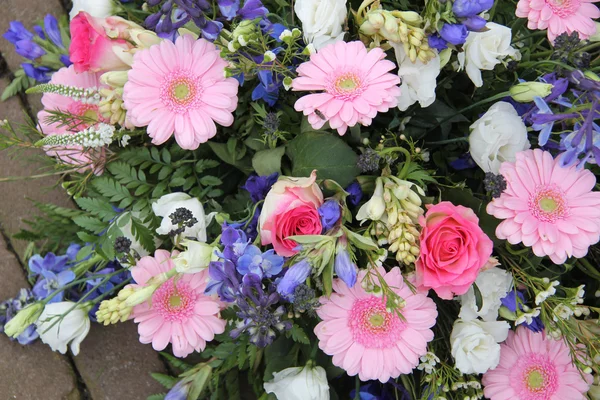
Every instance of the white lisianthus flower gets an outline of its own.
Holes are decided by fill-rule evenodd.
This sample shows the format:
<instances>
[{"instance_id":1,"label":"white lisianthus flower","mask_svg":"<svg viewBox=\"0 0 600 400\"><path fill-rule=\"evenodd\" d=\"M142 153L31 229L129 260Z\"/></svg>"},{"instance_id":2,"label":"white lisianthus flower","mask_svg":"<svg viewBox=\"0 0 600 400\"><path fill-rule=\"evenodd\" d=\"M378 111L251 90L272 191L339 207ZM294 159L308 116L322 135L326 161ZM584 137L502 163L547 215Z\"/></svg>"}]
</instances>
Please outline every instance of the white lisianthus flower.
<instances>
[{"instance_id":1,"label":"white lisianthus flower","mask_svg":"<svg viewBox=\"0 0 600 400\"><path fill-rule=\"evenodd\" d=\"M307 44L310 43L318 50L330 44L343 39L345 33L342 27L347 15L348 11L346 4L347 0L296 0L294 7L294 11L302 23L302 28Z\"/></svg>"},{"instance_id":2,"label":"white lisianthus flower","mask_svg":"<svg viewBox=\"0 0 600 400\"><path fill-rule=\"evenodd\" d=\"M172 193L161 197L151 205L155 215L163 218L160 227L155 230L159 235L168 235L172 230L177 230L179 226L173 224L170 217L177 209L182 208L189 210L197 221L191 227L186 226L182 233L177 236L187 238L195 238L199 241L206 242L207 238L206 232L206 228L212 219L213 214L206 216L202 205L199 200L184 193Z\"/></svg>"},{"instance_id":3,"label":"white lisianthus flower","mask_svg":"<svg viewBox=\"0 0 600 400\"><path fill-rule=\"evenodd\" d=\"M285 369L279 372L274 373L272 380L263 384L266 392L275 394L278 400L330 400L329 387L325 370L319 366L313 366L310 361L305 367L294 367Z\"/></svg>"},{"instance_id":4,"label":"white lisianthus flower","mask_svg":"<svg viewBox=\"0 0 600 400\"><path fill-rule=\"evenodd\" d=\"M436 100L436 94L437 78L440 72L441 68L440 58L437 52L435 57L425 64L418 59L413 63L406 53L402 44L389 42L394 48L397 61L399 67L398 74L401 79L401 94L398 100L398 108L402 111L407 110L409 106L418 101L422 108L430 106Z\"/></svg>"},{"instance_id":5,"label":"white lisianthus flower","mask_svg":"<svg viewBox=\"0 0 600 400\"><path fill-rule=\"evenodd\" d=\"M492 70L507 57L511 57L515 59L520 59L520 53L511 46L512 33L510 28L489 21L486 25L486 31L480 32L470 32L463 47L464 51L458 54L458 58L460 69L465 68L467 74L477 88L483 85L481 70Z\"/></svg>"},{"instance_id":6,"label":"white lisianthus flower","mask_svg":"<svg viewBox=\"0 0 600 400\"><path fill-rule=\"evenodd\" d=\"M181 244L186 247L186 251L179 253L173 260L177 272L183 274L185 273L192 274L200 272L208 267L211 261L217 261L218 257L215 253L215 247L211 245L201 242L189 240L186 240Z\"/></svg>"},{"instance_id":7,"label":"white lisianthus flower","mask_svg":"<svg viewBox=\"0 0 600 400\"><path fill-rule=\"evenodd\" d=\"M483 171L498 174L500 166L505 161L512 162L516 161L516 154L530 148L530 143L527 136L527 128L513 106L506 102L498 102L492 105L489 109L481 118L471 125L471 133L469 137L470 153L473 159Z\"/></svg>"},{"instance_id":8,"label":"white lisianthus flower","mask_svg":"<svg viewBox=\"0 0 600 400\"><path fill-rule=\"evenodd\" d=\"M76 303L68 301L52 303L46 305L41 315L36 322L37 331L42 341L50 346L53 351L58 351L64 355L67 351L67 347L69 344L73 355L78 355L81 343L87 335L90 329L90 320L87 314L91 308L87 305L79 305L73 309ZM62 319L59 317L67 312Z\"/></svg>"},{"instance_id":9,"label":"white lisianthus flower","mask_svg":"<svg viewBox=\"0 0 600 400\"><path fill-rule=\"evenodd\" d=\"M483 373L496 367L500 360L500 347L499 343L506 340L510 326L506 321L495 321L485 322L480 320L468 321L457 319L454 324L450 339L451 345L451 353L455 360L455 367L464 374Z\"/></svg>"},{"instance_id":10,"label":"white lisianthus flower","mask_svg":"<svg viewBox=\"0 0 600 400\"><path fill-rule=\"evenodd\" d=\"M114 6L112 0L73 0L73 6L71 10L69 15L71 20L81 11L88 12L91 16L99 18L105 18L113 15L113 10Z\"/></svg>"},{"instance_id":11,"label":"white lisianthus flower","mask_svg":"<svg viewBox=\"0 0 600 400\"><path fill-rule=\"evenodd\" d=\"M475 282L482 296L482 302L481 309L478 309L476 302L475 290L472 286L465 294L460 296L459 299L462 306L458 317L465 321L471 321L479 317L486 321L496 321L501 304L501 299L505 297L513 284L513 278L510 273L502 269L495 267L479 272Z\"/></svg>"}]
</instances>

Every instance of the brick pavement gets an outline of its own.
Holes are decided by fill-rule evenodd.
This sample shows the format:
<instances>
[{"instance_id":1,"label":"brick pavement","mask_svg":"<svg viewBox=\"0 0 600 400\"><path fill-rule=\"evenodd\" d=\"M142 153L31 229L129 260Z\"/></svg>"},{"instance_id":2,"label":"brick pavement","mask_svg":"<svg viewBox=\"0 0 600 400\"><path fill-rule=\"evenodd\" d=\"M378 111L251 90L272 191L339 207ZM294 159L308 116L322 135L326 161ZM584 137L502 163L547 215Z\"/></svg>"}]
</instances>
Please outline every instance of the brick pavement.
<instances>
[{"instance_id":1,"label":"brick pavement","mask_svg":"<svg viewBox=\"0 0 600 400\"><path fill-rule=\"evenodd\" d=\"M149 376L150 372L165 372L164 364L150 346L139 344L135 327L131 322L122 325L105 328L95 325L81 347L81 352L77 357L65 356L52 352L49 347L41 343L23 347L0 333L0 399L39 400L77 400L81 399L104 400L141 400L152 394L165 390ZM37 212L27 197L40 201L65 206L72 205L71 201L60 188L56 188L56 178L48 177L43 179L0 182L0 227L5 237L0 236L0 300L14 296L19 288L27 285L23 267L15 255L22 257L26 244L21 241L13 240L9 237L25 226L23 220ZM29 29L48 12L59 16L63 11L60 0L2 0L3 12L0 16L0 32L5 32L11 20L21 20ZM27 176L38 173L40 168L39 157L43 157L43 151L18 152L15 158L8 151L0 152L0 177L13 176ZM23 108L36 112L40 108L39 97L14 98L0 105L0 118L20 122L24 120ZM7 75L23 62L8 42L0 37L0 66L5 59L9 71L0 71L0 92L8 85Z\"/></svg>"}]
</instances>

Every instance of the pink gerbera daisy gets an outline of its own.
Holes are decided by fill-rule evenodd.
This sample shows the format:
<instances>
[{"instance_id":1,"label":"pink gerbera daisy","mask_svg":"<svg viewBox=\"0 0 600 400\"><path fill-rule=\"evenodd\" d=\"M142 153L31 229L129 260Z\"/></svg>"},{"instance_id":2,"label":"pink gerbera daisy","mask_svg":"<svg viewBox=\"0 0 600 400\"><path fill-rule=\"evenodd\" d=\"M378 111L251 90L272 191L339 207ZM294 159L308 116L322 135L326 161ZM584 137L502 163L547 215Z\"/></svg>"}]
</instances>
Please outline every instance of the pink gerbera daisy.
<instances>
[{"instance_id":1,"label":"pink gerbera daisy","mask_svg":"<svg viewBox=\"0 0 600 400\"><path fill-rule=\"evenodd\" d=\"M152 296L151 301L133 307L132 317L138 325L138 331L141 343L152 343L153 348L158 351L165 349L168 344L172 343L174 356L184 357L195 351L202 351L206 346L206 342L213 340L215 334L219 334L224 332L226 322L219 318L220 304L217 300L204 294L208 274L205 270L195 274L184 274L170 279L161 285ZM156 250L154 257L147 256L140 259L131 270L132 276L137 284L131 285L135 288L144 287L151 278L160 274L167 272L175 267L169 252L164 250Z\"/></svg>"},{"instance_id":2,"label":"pink gerbera daisy","mask_svg":"<svg viewBox=\"0 0 600 400\"><path fill-rule=\"evenodd\" d=\"M153 143L158 145L164 143L174 134L177 142L183 149L196 149L200 145L216 135L216 122L224 126L230 126L234 119L232 113L237 107L238 80L231 78L225 78L226 61L220 57L220 52L215 45L204 39L194 40L193 35L182 35L173 43L167 40L135 54L132 68L128 73L128 81L125 85L123 97L124 105L133 124L140 127L146 126Z\"/></svg>"},{"instance_id":3,"label":"pink gerbera daisy","mask_svg":"<svg viewBox=\"0 0 600 400\"><path fill-rule=\"evenodd\" d=\"M378 47L368 51L361 41L348 42L338 41L311 55L310 60L300 65L297 70L299 77L293 80L292 88L296 91L324 91L324 93L306 95L295 102L295 109L303 112L314 129L320 129L328 121L332 129L337 129L340 135L344 135L348 127L354 126L358 123L368 126L378 112L385 112L397 105L400 90L398 86L400 79L397 75L388 73L396 67L392 61L384 60L385 52Z\"/></svg>"},{"instance_id":4,"label":"pink gerbera daisy","mask_svg":"<svg viewBox=\"0 0 600 400\"><path fill-rule=\"evenodd\" d=\"M386 300L365 291L359 283L350 289L341 279L335 279L333 283L334 292L330 298L321 297L322 306L316 311L322 320L316 327L314 331L318 338L320 348L327 354L333 356L333 364L344 369L351 376L358 375L362 381L378 379L383 383L402 374L407 374L418 365L420 357L427 352L427 344L435 336L430 328L435 324L437 315L436 307L433 301L422 293L413 293L405 283L399 269L395 267L387 274L383 268L377 269L387 284L405 303L400 310L403 321L395 311L389 312L386 306ZM366 271L362 270L358 275L358 283L365 279Z\"/></svg>"},{"instance_id":5,"label":"pink gerbera daisy","mask_svg":"<svg viewBox=\"0 0 600 400\"><path fill-rule=\"evenodd\" d=\"M538 257L548 256L556 264L563 264L568 257L574 256L578 258L585 256L590 245L597 243L600 238L600 192L591 192L597 182L594 174L587 170L578 170L576 166L562 167L558 158L554 159L550 153L539 149L517 152L515 163L505 162L500 166L500 173L506 181L507 187L500 196L488 204L486 212L500 219L504 219L496 229L496 236L513 244L521 243L531 248Z\"/></svg>"},{"instance_id":6,"label":"pink gerbera daisy","mask_svg":"<svg viewBox=\"0 0 600 400\"><path fill-rule=\"evenodd\" d=\"M587 39L596 33L596 26L593 19L600 17L600 11L593 3L598 0L520 0L517 5L516 13L517 17L528 18L528 29L547 29L547 33L549 40L553 42L558 35L565 32L569 34L573 32L578 32L580 40Z\"/></svg>"},{"instance_id":7,"label":"pink gerbera daisy","mask_svg":"<svg viewBox=\"0 0 600 400\"><path fill-rule=\"evenodd\" d=\"M584 374L585 380L572 362L569 349L563 341L550 338L544 333L536 333L524 327L520 327L515 331L510 331L507 339L501 346L500 363L496 368L485 373L482 380L484 387L484 396L492 400L583 400L592 380L590 374Z\"/></svg>"},{"instance_id":8,"label":"pink gerbera daisy","mask_svg":"<svg viewBox=\"0 0 600 400\"><path fill-rule=\"evenodd\" d=\"M53 93L45 93L41 99L44 109L38 113L38 119L41 132L45 135L61 135L74 134L89 127L90 121L107 122L99 112L97 102L86 99L78 99ZM96 174L102 174L105 158L104 149L85 149L81 146L48 146L44 148L47 154L58 158L61 162L81 167L80 172L92 168ZM74 66L62 68L52 75L50 84L63 85L79 89L89 89L96 91L104 87L100 82L100 73L75 73ZM81 120L73 118L70 125L59 122L50 123L47 118L51 115L48 111L58 111L75 117L82 116Z\"/></svg>"}]
</instances>

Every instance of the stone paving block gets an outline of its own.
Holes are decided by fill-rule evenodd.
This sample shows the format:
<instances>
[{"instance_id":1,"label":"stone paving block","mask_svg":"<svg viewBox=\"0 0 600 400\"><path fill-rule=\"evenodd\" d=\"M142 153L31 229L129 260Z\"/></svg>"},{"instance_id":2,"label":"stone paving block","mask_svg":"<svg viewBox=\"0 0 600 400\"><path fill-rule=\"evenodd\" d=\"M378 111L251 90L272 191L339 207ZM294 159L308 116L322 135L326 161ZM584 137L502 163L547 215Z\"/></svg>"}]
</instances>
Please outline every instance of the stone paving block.
<instances>
[{"instance_id":1,"label":"stone paving block","mask_svg":"<svg viewBox=\"0 0 600 400\"><path fill-rule=\"evenodd\" d=\"M0 30L2 34L7 30L11 21L16 20L21 21L28 30L33 31L33 26L44 18L46 14L50 13L57 17L65 13L59 0L1 0L2 13L0 13ZM22 57L15 53L13 45L0 36L0 50L7 62L11 71L18 69L21 63L26 62Z\"/></svg>"},{"instance_id":2,"label":"stone paving block","mask_svg":"<svg viewBox=\"0 0 600 400\"><path fill-rule=\"evenodd\" d=\"M10 236L16 233L22 228L27 228L23 220L29 218L38 212L27 198L35 199L36 201L68 207L72 203L68 196L61 188L57 187L57 177L50 176L44 178L29 180L20 180L8 182L0 182L0 220L6 233ZM25 177L44 172L39 169L45 165L42 161L45 156L43 151L35 149L15 151L0 151L0 177L18 176ZM7 119L12 122L23 123L25 120L22 106L19 98L14 97L3 103L0 103L0 120ZM23 241L12 240L11 243L21 258L27 244ZM6 79L0 79L0 93L8 83Z\"/></svg>"},{"instance_id":3,"label":"stone paving block","mask_svg":"<svg viewBox=\"0 0 600 400\"><path fill-rule=\"evenodd\" d=\"M15 341L11 341L5 334L0 334L0 398L4 400L14 399L23 400L79 400L81 396L77 386L76 377L66 357L54 352L46 345L39 341L25 347ZM21 287L28 287L22 268L18 261L10 251L8 251L4 239L0 236L0 287L0 300L15 296Z\"/></svg>"},{"instance_id":4,"label":"stone paving block","mask_svg":"<svg viewBox=\"0 0 600 400\"><path fill-rule=\"evenodd\" d=\"M82 344L80 354L74 358L75 365L83 379L93 400L145 400L148 396L158 393L163 393L167 390L149 375L153 372L166 373L164 365L150 345L141 344L138 339L137 328L132 321L104 327L97 324L93 325L89 335Z\"/></svg>"}]
</instances>

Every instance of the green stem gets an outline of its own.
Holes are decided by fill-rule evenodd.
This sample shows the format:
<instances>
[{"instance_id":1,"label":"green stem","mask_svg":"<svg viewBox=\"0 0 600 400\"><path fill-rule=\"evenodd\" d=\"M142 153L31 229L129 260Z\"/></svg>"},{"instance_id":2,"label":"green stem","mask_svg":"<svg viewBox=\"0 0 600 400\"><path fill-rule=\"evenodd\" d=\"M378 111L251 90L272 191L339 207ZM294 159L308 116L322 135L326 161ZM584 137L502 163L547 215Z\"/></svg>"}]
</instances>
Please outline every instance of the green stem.
<instances>
[{"instance_id":1,"label":"green stem","mask_svg":"<svg viewBox=\"0 0 600 400\"><path fill-rule=\"evenodd\" d=\"M455 143L462 142L468 142L468 137L458 137L460 138L456 138L438 141L430 142L425 142L425 145L442 145Z\"/></svg>"},{"instance_id":2,"label":"green stem","mask_svg":"<svg viewBox=\"0 0 600 400\"><path fill-rule=\"evenodd\" d=\"M559 66L566 69L571 71L576 69L566 64L553 60L542 60L540 61L534 61L526 62L519 64L520 69L521 68L525 68L530 69L539 65L548 64Z\"/></svg>"},{"instance_id":3,"label":"green stem","mask_svg":"<svg viewBox=\"0 0 600 400\"><path fill-rule=\"evenodd\" d=\"M379 152L381 156L382 155L398 151L403 153L405 157L405 162L404 162L402 170L398 173L398 178L403 179L408 172L412 158L411 154L407 149L397 146L399 147L393 147L385 149Z\"/></svg>"},{"instance_id":4,"label":"green stem","mask_svg":"<svg viewBox=\"0 0 600 400\"><path fill-rule=\"evenodd\" d=\"M43 178L51 176L68 174L70 173L74 173L78 171L78 169L72 169L68 170L58 171L54 172L41 174L19 177L10 177L0 178L0 182L7 182L23 180L36 179Z\"/></svg>"},{"instance_id":5,"label":"green stem","mask_svg":"<svg viewBox=\"0 0 600 400\"><path fill-rule=\"evenodd\" d=\"M510 95L510 91L505 91L507 92L502 92L495 95L491 97L484 99L472 104L471 105L460 110L456 113L448 117L444 118L426 132L426 134L432 131L440 126L446 122L463 113L470 110L482 105L498 100L502 99Z\"/></svg>"}]
</instances>

